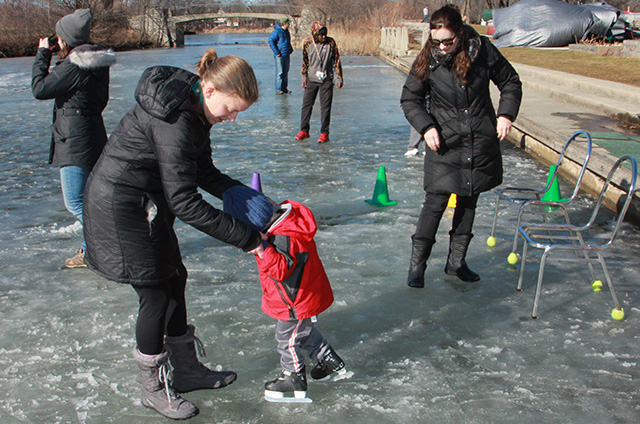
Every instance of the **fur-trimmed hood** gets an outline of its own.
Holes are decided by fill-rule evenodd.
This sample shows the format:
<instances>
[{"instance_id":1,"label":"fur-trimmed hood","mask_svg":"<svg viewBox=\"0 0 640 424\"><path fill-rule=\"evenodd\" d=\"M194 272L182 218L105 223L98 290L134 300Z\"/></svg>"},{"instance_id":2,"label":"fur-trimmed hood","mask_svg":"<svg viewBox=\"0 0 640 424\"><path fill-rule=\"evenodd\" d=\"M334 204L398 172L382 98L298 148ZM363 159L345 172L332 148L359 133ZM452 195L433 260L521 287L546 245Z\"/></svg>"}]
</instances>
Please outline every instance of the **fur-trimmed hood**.
<instances>
[{"instance_id":1,"label":"fur-trimmed hood","mask_svg":"<svg viewBox=\"0 0 640 424\"><path fill-rule=\"evenodd\" d=\"M96 45L85 44L74 48L69 55L69 61L73 64L84 70L92 70L111 66L116 63L116 56L113 50L104 48Z\"/></svg>"}]
</instances>

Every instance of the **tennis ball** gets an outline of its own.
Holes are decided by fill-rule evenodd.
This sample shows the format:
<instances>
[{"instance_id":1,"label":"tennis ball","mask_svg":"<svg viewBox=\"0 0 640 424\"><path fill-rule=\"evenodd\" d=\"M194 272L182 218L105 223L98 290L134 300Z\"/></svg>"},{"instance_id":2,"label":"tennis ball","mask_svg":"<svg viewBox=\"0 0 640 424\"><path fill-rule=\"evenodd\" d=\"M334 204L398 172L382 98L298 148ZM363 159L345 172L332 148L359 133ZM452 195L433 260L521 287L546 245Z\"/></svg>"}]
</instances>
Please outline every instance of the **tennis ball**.
<instances>
[{"instance_id":1,"label":"tennis ball","mask_svg":"<svg viewBox=\"0 0 640 424\"><path fill-rule=\"evenodd\" d=\"M602 280L594 280L591 284L592 288L594 292L598 292L602 291L603 285L604 284L600 281Z\"/></svg>"},{"instance_id":2,"label":"tennis ball","mask_svg":"<svg viewBox=\"0 0 640 424\"><path fill-rule=\"evenodd\" d=\"M495 237L491 236L487 238L487 244L489 247L493 247L496 246L497 241Z\"/></svg>"},{"instance_id":3,"label":"tennis ball","mask_svg":"<svg viewBox=\"0 0 640 424\"><path fill-rule=\"evenodd\" d=\"M507 259L508 263L512 265L514 265L518 263L519 259L517 254L513 252L511 253L510 253Z\"/></svg>"},{"instance_id":4,"label":"tennis ball","mask_svg":"<svg viewBox=\"0 0 640 424\"><path fill-rule=\"evenodd\" d=\"M611 317L615 320L620 320L624 319L625 314L624 313L624 309L622 308L614 308L611 312Z\"/></svg>"}]
</instances>

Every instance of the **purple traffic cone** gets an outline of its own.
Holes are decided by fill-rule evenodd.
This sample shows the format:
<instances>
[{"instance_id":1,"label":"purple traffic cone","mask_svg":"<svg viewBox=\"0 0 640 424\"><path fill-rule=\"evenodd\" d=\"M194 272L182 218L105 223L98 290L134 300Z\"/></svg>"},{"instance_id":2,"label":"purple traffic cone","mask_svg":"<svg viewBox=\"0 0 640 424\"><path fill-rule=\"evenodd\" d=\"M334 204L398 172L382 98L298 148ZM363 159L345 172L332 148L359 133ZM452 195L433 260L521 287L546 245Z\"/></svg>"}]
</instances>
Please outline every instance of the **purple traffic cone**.
<instances>
[{"instance_id":1,"label":"purple traffic cone","mask_svg":"<svg viewBox=\"0 0 640 424\"><path fill-rule=\"evenodd\" d=\"M258 172L254 172L253 175L252 179L251 188L262 193L262 191L260 175Z\"/></svg>"}]
</instances>

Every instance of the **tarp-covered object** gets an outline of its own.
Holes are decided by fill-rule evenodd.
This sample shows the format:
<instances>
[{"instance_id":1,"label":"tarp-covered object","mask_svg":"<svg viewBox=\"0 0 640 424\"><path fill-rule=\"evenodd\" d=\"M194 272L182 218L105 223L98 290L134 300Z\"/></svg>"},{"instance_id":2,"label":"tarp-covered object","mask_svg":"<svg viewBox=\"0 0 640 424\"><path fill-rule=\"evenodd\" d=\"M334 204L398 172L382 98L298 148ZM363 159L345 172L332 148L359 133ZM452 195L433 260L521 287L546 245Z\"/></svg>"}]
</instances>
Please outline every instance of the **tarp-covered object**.
<instances>
[{"instance_id":1,"label":"tarp-covered object","mask_svg":"<svg viewBox=\"0 0 640 424\"><path fill-rule=\"evenodd\" d=\"M577 6L588 10L594 15L595 19L594 25L589 30L589 34L600 37L602 37L616 41L620 41L624 40L625 30L628 24L625 20L624 14L618 9L605 2L600 2L581 5Z\"/></svg>"},{"instance_id":2,"label":"tarp-covered object","mask_svg":"<svg viewBox=\"0 0 640 424\"><path fill-rule=\"evenodd\" d=\"M493 36L497 47L521 46L554 47L564 46L574 42L580 41L587 32L593 25L595 20L594 16L589 10L557 0L523 0L507 8L493 10L493 21L495 29Z\"/></svg>"}]
</instances>

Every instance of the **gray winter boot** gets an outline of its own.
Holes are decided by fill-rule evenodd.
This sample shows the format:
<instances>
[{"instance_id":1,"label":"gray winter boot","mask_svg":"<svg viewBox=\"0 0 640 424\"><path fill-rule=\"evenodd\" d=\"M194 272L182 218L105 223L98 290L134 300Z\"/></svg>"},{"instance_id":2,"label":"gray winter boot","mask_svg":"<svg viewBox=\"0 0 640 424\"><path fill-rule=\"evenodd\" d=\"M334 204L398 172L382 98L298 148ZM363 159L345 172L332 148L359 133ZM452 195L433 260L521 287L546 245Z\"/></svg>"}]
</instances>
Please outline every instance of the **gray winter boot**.
<instances>
[{"instance_id":1,"label":"gray winter boot","mask_svg":"<svg viewBox=\"0 0 640 424\"><path fill-rule=\"evenodd\" d=\"M171 384L171 374L168 361L168 354L164 352L154 358L146 358L141 355L137 348L134 348L134 356L141 374L142 392L141 400L144 406L155 410L159 413L169 418L176 419L187 419L196 415L200 412L197 407L188 401L180 397Z\"/></svg>"},{"instance_id":2,"label":"gray winter boot","mask_svg":"<svg viewBox=\"0 0 640 424\"><path fill-rule=\"evenodd\" d=\"M169 356L173 369L173 384L177 391L182 393L200 389L215 389L224 387L236 380L237 374L232 371L212 371L201 363L198 359L196 353L196 345L200 355L206 358L206 353L203 345L199 338L194 335L196 328L192 325L187 325L187 332L183 336L175 337L165 336L165 349L169 352Z\"/></svg>"}]
</instances>

